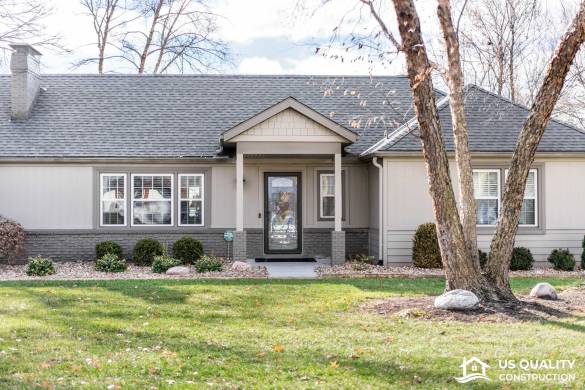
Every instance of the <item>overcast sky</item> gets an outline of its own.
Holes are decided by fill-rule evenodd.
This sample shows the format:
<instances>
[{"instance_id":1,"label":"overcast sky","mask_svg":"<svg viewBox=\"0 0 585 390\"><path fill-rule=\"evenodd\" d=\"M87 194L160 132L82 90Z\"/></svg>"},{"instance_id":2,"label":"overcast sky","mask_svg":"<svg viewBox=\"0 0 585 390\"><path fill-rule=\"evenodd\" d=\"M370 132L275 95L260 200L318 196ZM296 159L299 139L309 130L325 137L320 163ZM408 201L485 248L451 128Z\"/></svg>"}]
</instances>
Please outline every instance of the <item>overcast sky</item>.
<instances>
[{"instance_id":1,"label":"overcast sky","mask_svg":"<svg viewBox=\"0 0 585 390\"><path fill-rule=\"evenodd\" d=\"M299 10L299 0L209 0L216 4L212 9L221 16L219 30L220 37L230 45L235 63L223 70L227 73L265 74L279 74L283 73L298 74L404 74L404 64L399 58L389 66L372 65L362 61L343 61L326 58L315 54L315 47L327 44L334 28L342 17L359 2L355 0L335 0L333 5L321 8L315 7L323 0L300 0L311 11ZM95 39L90 17L86 15L78 0L44 0L54 4L55 13L47 22L49 31L60 34L63 38L64 44L73 52L66 54L56 54L44 50L43 57L44 73L95 73L98 65L92 64L76 69L72 69L72 64L83 58L96 56ZM435 14L436 0L418 0L417 5L427 37L439 31ZM124 73L132 70L111 62L106 64L106 70ZM559 1L573 2L576 0L542 0L546 7L558 7ZM393 25L391 7L387 7L385 18Z\"/></svg>"},{"instance_id":2,"label":"overcast sky","mask_svg":"<svg viewBox=\"0 0 585 390\"><path fill-rule=\"evenodd\" d=\"M356 4L353 0L338 0L336 6L323 9L311 16L308 11L298 10L298 0L216 0L214 10L221 15L219 33L221 38L230 45L234 59L234 64L223 71L228 73L273 74L289 73L294 74L367 74L370 70L377 74L390 74L403 73L402 64L398 62L390 67L376 66L372 69L367 63L358 61L354 62L327 59L315 54L315 48L329 41L332 31L343 13L348 10L347 4ZM46 0L54 3L55 14L47 21L49 30L61 34L65 44L73 52L66 54L56 54L44 50L42 59L44 67L43 71L47 73L95 73L98 65L92 64L76 69L72 69L72 64L85 57L96 56L96 46L87 43L95 42L91 21L84 11L78 0ZM107 71L128 72L120 64L111 63L106 66ZM311 0L307 4L311 6Z\"/></svg>"}]
</instances>

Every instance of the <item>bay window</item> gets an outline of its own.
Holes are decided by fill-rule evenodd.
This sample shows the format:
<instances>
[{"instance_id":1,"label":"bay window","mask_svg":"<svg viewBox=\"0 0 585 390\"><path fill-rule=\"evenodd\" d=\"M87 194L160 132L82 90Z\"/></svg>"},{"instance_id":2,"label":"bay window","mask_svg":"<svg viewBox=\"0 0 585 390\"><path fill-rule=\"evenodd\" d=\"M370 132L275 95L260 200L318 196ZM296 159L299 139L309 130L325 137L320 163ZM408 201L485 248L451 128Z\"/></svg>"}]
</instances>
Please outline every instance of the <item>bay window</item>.
<instances>
[{"instance_id":1,"label":"bay window","mask_svg":"<svg viewBox=\"0 0 585 390\"><path fill-rule=\"evenodd\" d=\"M132 201L131 205L132 215L132 226L173 226L173 174L132 174Z\"/></svg>"},{"instance_id":2,"label":"bay window","mask_svg":"<svg viewBox=\"0 0 585 390\"><path fill-rule=\"evenodd\" d=\"M204 202L203 198L204 190L204 174L179 174L179 225L203 226L204 222Z\"/></svg>"},{"instance_id":3,"label":"bay window","mask_svg":"<svg viewBox=\"0 0 585 390\"><path fill-rule=\"evenodd\" d=\"M126 174L109 174L100 174L100 226L126 226Z\"/></svg>"}]
</instances>

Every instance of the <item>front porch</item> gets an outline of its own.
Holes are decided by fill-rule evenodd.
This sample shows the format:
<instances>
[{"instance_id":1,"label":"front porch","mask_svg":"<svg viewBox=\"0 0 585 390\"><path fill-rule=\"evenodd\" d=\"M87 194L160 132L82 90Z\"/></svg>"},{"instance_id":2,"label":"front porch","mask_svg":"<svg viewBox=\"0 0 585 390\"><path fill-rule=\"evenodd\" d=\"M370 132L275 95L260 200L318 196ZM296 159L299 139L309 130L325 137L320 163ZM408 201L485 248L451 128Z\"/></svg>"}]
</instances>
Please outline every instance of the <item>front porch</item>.
<instances>
[{"instance_id":1,"label":"front porch","mask_svg":"<svg viewBox=\"0 0 585 390\"><path fill-rule=\"evenodd\" d=\"M346 251L345 232L342 228L342 220L344 215L342 154L344 146L355 141L357 135L293 99L289 98L224 133L223 144L226 149L230 150L235 158L236 173L234 254L234 260L245 261L250 257L283 258L295 259L300 257L329 258L329 264L341 264L345 261ZM248 161L258 162L265 161L259 180L258 202L263 206L257 217L262 220L261 235L262 244L258 245L258 229L250 230L245 222L246 206L245 187L247 183L246 170ZM320 165L324 173L317 175L319 199L307 196L307 188L315 184L304 169L299 169L305 161L313 161ZM305 216L316 209L319 214L315 220L325 223L324 229L313 230L304 223ZM323 245L328 242L329 248L324 250ZM326 240L322 235L325 231L328 236ZM279 159L281 163L270 163ZM314 235L321 236L315 240Z\"/></svg>"}]
</instances>

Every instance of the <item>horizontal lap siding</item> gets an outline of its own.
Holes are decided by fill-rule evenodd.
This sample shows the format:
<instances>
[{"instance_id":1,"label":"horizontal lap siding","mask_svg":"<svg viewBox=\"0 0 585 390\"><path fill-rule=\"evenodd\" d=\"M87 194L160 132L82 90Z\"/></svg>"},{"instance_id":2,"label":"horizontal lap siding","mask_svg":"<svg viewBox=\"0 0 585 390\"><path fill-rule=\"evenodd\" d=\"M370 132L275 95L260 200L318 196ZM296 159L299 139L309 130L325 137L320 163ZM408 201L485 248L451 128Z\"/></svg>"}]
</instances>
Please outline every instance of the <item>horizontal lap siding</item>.
<instances>
[{"instance_id":1,"label":"horizontal lap siding","mask_svg":"<svg viewBox=\"0 0 585 390\"><path fill-rule=\"evenodd\" d=\"M515 245L529 248L534 256L536 262L547 262L547 257L553 249L560 248L568 248L575 257L578 262L582 252L581 243L585 234L585 230L547 230L546 234L522 235L517 235ZM415 231L390 231L386 232L386 240L387 262L394 263L411 262L412 248L412 241ZM478 235L478 246L482 250L488 253L492 235Z\"/></svg>"},{"instance_id":2,"label":"horizontal lap siding","mask_svg":"<svg viewBox=\"0 0 585 390\"><path fill-rule=\"evenodd\" d=\"M540 217L541 231L533 233L529 231L522 231L517 235L515 245L529 248L533 254L536 262L547 265L547 257L554 248L568 248L578 261L582 252L581 245L585 231L585 159L537 158L535 165L539 170L539 202L542 207ZM434 221L431 199L429 195L425 165L422 159L393 159L385 158L384 163L384 201L387 206L384 217L384 257L387 263L410 263L412 255L412 239L417 226L425 222ZM474 167L491 167L501 168L507 166L508 161L503 159L485 159L473 160ZM492 235L479 233L478 238L479 249L488 252ZM452 160L450 166L452 178L456 188L456 166ZM453 188L457 197L459 189ZM567 188L567 182L572 184Z\"/></svg>"}]
</instances>

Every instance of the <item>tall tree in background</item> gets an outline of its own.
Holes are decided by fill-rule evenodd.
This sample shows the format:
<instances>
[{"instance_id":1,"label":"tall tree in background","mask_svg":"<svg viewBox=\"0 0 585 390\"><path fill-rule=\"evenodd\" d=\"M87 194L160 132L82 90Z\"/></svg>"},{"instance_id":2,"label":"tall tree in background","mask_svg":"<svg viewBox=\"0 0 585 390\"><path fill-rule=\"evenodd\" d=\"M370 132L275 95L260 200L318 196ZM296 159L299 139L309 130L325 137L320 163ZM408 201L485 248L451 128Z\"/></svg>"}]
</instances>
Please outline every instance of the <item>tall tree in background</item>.
<instances>
[{"instance_id":1,"label":"tall tree in background","mask_svg":"<svg viewBox=\"0 0 585 390\"><path fill-rule=\"evenodd\" d=\"M461 15L459 33L460 37L463 67L469 81L483 86L499 95L505 96L514 101L529 102L529 97L519 94L520 85L528 73L534 72L533 67L542 64L527 60L537 53L543 36L542 31L548 25L539 0L463 0L461 7ZM544 70L543 66L540 71Z\"/></svg>"},{"instance_id":2,"label":"tall tree in background","mask_svg":"<svg viewBox=\"0 0 585 390\"><path fill-rule=\"evenodd\" d=\"M104 63L107 58L114 58L120 56L107 56L106 50L111 47L116 48L113 41L118 30L129 21L126 17L125 13L127 10L125 3L121 3L120 0L81 0L81 3L92 19L92 25L96 36L97 56L84 59L75 65L79 66L95 62L98 66L98 74L104 73Z\"/></svg>"},{"instance_id":3,"label":"tall tree in background","mask_svg":"<svg viewBox=\"0 0 585 390\"><path fill-rule=\"evenodd\" d=\"M51 50L65 50L58 35L48 33L45 24L47 18L53 13L53 9L43 0L0 0L0 50L4 52L10 51L9 43L22 42L26 42L42 48L47 48Z\"/></svg>"},{"instance_id":4,"label":"tall tree in background","mask_svg":"<svg viewBox=\"0 0 585 390\"><path fill-rule=\"evenodd\" d=\"M120 59L131 65L139 73L166 73L170 71L185 72L199 72L217 69L230 60L229 47L216 36L218 15L212 12L204 0L127 0L123 4L121 0L82 0L82 4L88 11L92 18L97 38L98 56L81 61L78 65L97 61L99 74L104 72L103 64L106 59Z\"/></svg>"}]
</instances>

